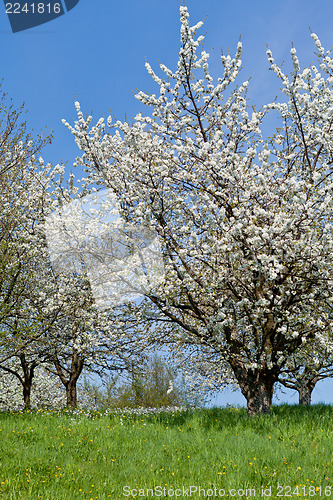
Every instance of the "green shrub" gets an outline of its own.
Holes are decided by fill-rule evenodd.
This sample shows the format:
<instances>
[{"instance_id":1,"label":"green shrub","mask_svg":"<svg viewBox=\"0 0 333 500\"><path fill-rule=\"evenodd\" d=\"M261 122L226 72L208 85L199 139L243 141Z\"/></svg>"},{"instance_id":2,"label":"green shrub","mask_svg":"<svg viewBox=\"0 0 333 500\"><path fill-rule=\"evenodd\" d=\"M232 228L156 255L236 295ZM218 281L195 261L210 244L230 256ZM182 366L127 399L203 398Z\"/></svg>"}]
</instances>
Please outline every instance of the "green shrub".
<instances>
[{"instance_id":1,"label":"green shrub","mask_svg":"<svg viewBox=\"0 0 333 500\"><path fill-rule=\"evenodd\" d=\"M172 365L159 356L153 356L146 367L138 369L133 367L127 379L121 379L120 376L110 377L103 381L103 385L99 386L95 383L89 383L86 379L81 390L82 402L85 406L116 408L123 408L154 407L158 408L172 406L198 406L199 402L195 396L187 390L186 385L182 377Z\"/></svg>"}]
</instances>

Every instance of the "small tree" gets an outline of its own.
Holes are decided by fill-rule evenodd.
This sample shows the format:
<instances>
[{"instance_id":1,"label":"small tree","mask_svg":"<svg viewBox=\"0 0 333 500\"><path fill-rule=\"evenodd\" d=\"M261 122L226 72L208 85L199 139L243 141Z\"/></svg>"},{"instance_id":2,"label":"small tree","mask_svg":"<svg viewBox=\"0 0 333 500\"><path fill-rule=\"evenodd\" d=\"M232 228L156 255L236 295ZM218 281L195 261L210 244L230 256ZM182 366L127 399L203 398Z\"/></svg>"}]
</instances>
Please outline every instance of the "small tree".
<instances>
[{"instance_id":1,"label":"small tree","mask_svg":"<svg viewBox=\"0 0 333 500\"><path fill-rule=\"evenodd\" d=\"M132 365L127 373L125 379L118 376L106 378L101 388L95 383L89 383L86 379L82 388L83 398L91 403L95 406L105 407L122 408L151 407L156 408L172 406L184 406L198 404L198 399L194 391L189 391L184 378L170 361L155 355L144 365Z\"/></svg>"},{"instance_id":2,"label":"small tree","mask_svg":"<svg viewBox=\"0 0 333 500\"><path fill-rule=\"evenodd\" d=\"M65 301L55 295L56 290L52 285L52 272L45 257L45 249L40 235L35 238L34 244L41 252L28 260L22 259L21 263L22 267L20 281L24 284L24 288L14 289L11 295L11 309L0 325L1 338L0 351L0 369L15 376L22 386L24 403L26 408L30 406L32 386L36 368L50 361L49 340L50 329L62 310Z\"/></svg>"},{"instance_id":3,"label":"small tree","mask_svg":"<svg viewBox=\"0 0 333 500\"><path fill-rule=\"evenodd\" d=\"M0 411L17 410L31 408L39 408L43 407L58 408L64 406L65 402L65 395L58 378L50 375L43 365L37 366L34 370L29 398L29 403L27 406L22 389L25 375L24 374L19 360L12 358L5 367L10 369L0 372Z\"/></svg>"},{"instance_id":4,"label":"small tree","mask_svg":"<svg viewBox=\"0 0 333 500\"><path fill-rule=\"evenodd\" d=\"M170 364L166 364L160 357L154 356L147 367L136 367L131 370L129 383L119 389L118 396L118 400L121 406L165 407L166 406L181 406L187 403L185 388L182 388L179 379L177 382L177 374L175 368Z\"/></svg>"},{"instance_id":5,"label":"small tree","mask_svg":"<svg viewBox=\"0 0 333 500\"><path fill-rule=\"evenodd\" d=\"M101 376L107 371L120 372L127 370L134 364L139 364L145 356L146 340L133 316L132 307L121 306L112 310L100 311L95 305L89 284L85 275L58 275L54 285L54 291L62 307L61 313L57 317L48 330L47 342L48 350L48 359L54 366L47 369L59 377L66 390L67 407L76 407L78 403L77 392L78 381L83 372L97 374Z\"/></svg>"},{"instance_id":6,"label":"small tree","mask_svg":"<svg viewBox=\"0 0 333 500\"><path fill-rule=\"evenodd\" d=\"M39 365L34 359L30 362L27 360L27 356L23 353L19 355L13 358L20 362L15 364L11 363L12 366L8 366L0 365L0 370L1 370L14 376L20 383L22 387L23 393L24 408L26 409L30 408L31 400L31 390L36 367Z\"/></svg>"},{"instance_id":7,"label":"small tree","mask_svg":"<svg viewBox=\"0 0 333 500\"><path fill-rule=\"evenodd\" d=\"M78 120L73 128L68 125L84 155L76 161L91 172L85 183L101 182L115 193L119 209L124 219L133 225L144 226L159 235L165 264L165 283L145 294L167 318L182 329L184 342L200 343L217 352L228 363L246 400L249 415L270 413L273 388L286 364L302 345L307 344L310 350L314 339L328 348L332 348L332 295L331 291L333 243L332 225L333 103L333 58L321 45L316 35L312 34L317 50L318 65L300 70L295 48L291 49L293 70L288 77L274 61L271 51L267 51L269 66L282 83L282 99L258 111L249 109L247 97L248 80L236 87L234 83L240 71L242 46L239 42L235 57L222 55L222 74L215 83L208 66L209 55L202 46L204 36L195 36L202 23L190 28L187 7L181 6L181 47L176 71L160 65L164 77L157 76L147 62L147 70L159 87L159 95L138 92L136 98L153 111L149 116L137 115L133 124L116 122L113 132L106 132L103 118L90 128L91 117L85 118L77 102ZM262 138L261 125L266 113L275 113L281 123L271 137ZM111 116L106 123L112 125Z\"/></svg>"},{"instance_id":8,"label":"small tree","mask_svg":"<svg viewBox=\"0 0 333 500\"><path fill-rule=\"evenodd\" d=\"M299 405L310 405L312 393L318 381L333 377L333 365L332 352L325 350L322 346L317 344L317 350L311 345L311 350L306 348L301 350L289 361L287 366L283 373L279 376L279 383L285 387L297 391L299 395Z\"/></svg>"}]
</instances>

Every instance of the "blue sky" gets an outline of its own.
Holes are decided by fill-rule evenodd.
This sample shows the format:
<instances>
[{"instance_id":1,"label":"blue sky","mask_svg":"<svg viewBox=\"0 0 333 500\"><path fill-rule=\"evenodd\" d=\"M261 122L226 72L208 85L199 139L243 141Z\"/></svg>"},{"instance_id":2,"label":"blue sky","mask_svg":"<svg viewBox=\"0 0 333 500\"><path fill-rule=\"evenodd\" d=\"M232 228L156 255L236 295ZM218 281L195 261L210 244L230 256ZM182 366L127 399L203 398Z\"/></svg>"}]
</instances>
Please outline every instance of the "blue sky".
<instances>
[{"instance_id":1,"label":"blue sky","mask_svg":"<svg viewBox=\"0 0 333 500\"><path fill-rule=\"evenodd\" d=\"M117 119L123 119L126 113L129 120L139 111L140 104L133 97L134 90L155 91L154 86L144 67L145 57L155 69L160 61L175 69L179 45L179 0L130 0L119 2L108 0L80 0L78 5L69 12L55 20L36 28L13 34L2 1L0 5L0 35L1 51L0 78L4 79L3 88L13 99L16 105L26 102L28 127L37 133L46 128L54 130L54 142L44 150L44 159L56 163L67 160L69 171L78 151L70 133L60 122L65 117L70 123L75 118L74 99L80 100L83 112L92 113L96 119L110 111ZM281 0L275 3L261 0L229 2L222 0L187 0L191 24L206 20L201 32L207 32L205 46L206 50L214 47L211 66L214 75L218 76L220 47L233 54L240 36L244 45L243 62L243 80L251 76L250 95L254 104L263 104L273 99L277 93L277 83L273 74L269 72L265 52L268 43L277 62L285 60L289 63L289 53L292 41L297 49L302 65L308 65L314 58L314 45L310 37L309 27L317 34L327 49L333 46L333 2L326 0ZM333 402L333 383L326 381L318 384L314 400ZM244 398L227 393L219 402L242 402Z\"/></svg>"}]
</instances>

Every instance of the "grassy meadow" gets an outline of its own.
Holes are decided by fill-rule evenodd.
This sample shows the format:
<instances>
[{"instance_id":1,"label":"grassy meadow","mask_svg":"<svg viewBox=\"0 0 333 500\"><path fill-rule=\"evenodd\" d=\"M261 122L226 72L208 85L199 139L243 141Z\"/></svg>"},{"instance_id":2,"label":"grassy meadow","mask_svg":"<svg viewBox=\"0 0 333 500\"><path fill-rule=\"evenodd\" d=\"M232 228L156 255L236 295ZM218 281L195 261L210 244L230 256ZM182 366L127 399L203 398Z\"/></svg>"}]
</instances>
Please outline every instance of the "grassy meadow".
<instances>
[{"instance_id":1,"label":"grassy meadow","mask_svg":"<svg viewBox=\"0 0 333 500\"><path fill-rule=\"evenodd\" d=\"M78 500L132 498L223 498L333 498L333 406L317 405L306 408L282 405L273 407L271 417L248 418L245 409L230 408L190 410L173 412L125 411L120 412L76 410L8 412L0 413L0 499Z\"/></svg>"}]
</instances>

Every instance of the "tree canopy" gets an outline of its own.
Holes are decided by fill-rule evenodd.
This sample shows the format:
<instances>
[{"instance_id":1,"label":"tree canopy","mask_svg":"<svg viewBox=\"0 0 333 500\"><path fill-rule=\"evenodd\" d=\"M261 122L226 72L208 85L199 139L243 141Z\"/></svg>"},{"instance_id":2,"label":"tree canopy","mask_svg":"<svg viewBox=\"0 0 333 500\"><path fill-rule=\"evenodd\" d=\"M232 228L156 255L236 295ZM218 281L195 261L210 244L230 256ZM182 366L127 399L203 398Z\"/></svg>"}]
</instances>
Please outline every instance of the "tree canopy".
<instances>
[{"instance_id":1,"label":"tree canopy","mask_svg":"<svg viewBox=\"0 0 333 500\"><path fill-rule=\"evenodd\" d=\"M138 114L133 123L100 119L92 126L92 116L85 117L76 101L78 118L73 127L66 122L83 154L76 162L89 171L85 184L106 186L116 195L118 211L126 221L137 227L143 226L157 234L162 247L165 275L163 283L144 292L166 320L178 326L183 335L180 341L206 346L209 352L216 352L230 368L247 402L249 414L269 413L274 384L290 359L301 346L311 345L314 340L328 349L332 349L332 261L333 239L332 231L333 93L333 57L322 46L317 36L312 34L316 49L317 63L301 70L295 47L291 48L292 72L287 76L275 62L271 51L267 49L268 65L282 83L281 98L257 110L251 107L247 95L248 81L237 84L241 67L242 43L238 43L235 56L221 54L222 72L216 80L209 71L209 55L204 46L204 36L195 35L203 23L190 27L187 7L180 6L181 42L177 67L174 71L161 64L159 77L147 62L147 69L159 88L159 94L137 93L136 98L151 111ZM272 114L280 122L273 133L265 138L262 131L265 117Z\"/></svg>"}]
</instances>

